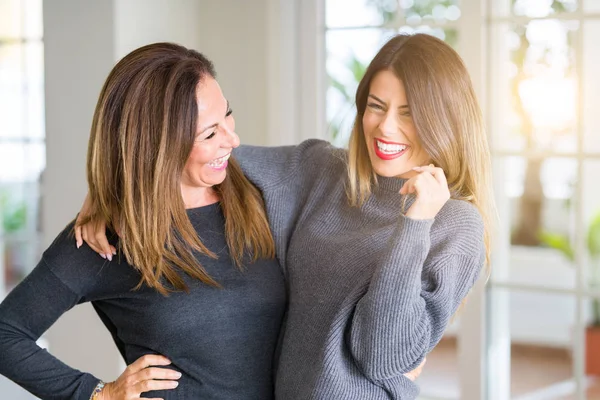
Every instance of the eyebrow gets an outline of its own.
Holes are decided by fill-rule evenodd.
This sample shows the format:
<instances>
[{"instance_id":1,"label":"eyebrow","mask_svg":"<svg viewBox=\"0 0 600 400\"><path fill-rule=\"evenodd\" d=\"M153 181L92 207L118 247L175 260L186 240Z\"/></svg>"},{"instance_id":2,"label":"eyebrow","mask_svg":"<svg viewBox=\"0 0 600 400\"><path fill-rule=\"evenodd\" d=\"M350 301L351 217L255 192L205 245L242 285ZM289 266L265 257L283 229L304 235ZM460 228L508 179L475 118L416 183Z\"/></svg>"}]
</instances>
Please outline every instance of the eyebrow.
<instances>
[{"instance_id":1,"label":"eyebrow","mask_svg":"<svg viewBox=\"0 0 600 400\"><path fill-rule=\"evenodd\" d=\"M382 104L386 104L385 102L376 96L372 94L369 94L368 97L370 97L374 99ZM397 108L401 109L407 109L410 107L407 105L402 105Z\"/></svg>"},{"instance_id":2,"label":"eyebrow","mask_svg":"<svg viewBox=\"0 0 600 400\"><path fill-rule=\"evenodd\" d=\"M219 123L215 123L211 125L204 128L200 131L200 135L201 134L210 129L215 128L219 125ZM226 114L228 113L230 109L230 105L229 100L226 100L227 102Z\"/></svg>"}]
</instances>

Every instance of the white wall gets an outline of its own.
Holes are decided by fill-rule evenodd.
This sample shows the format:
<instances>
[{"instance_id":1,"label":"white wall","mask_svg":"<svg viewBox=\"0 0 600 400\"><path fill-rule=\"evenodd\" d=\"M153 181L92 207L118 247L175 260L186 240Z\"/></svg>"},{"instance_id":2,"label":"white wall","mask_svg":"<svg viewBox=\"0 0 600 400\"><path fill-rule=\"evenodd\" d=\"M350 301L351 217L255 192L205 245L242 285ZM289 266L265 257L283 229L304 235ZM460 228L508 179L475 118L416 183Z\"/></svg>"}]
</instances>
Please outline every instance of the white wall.
<instances>
[{"instance_id":1,"label":"white wall","mask_svg":"<svg viewBox=\"0 0 600 400\"><path fill-rule=\"evenodd\" d=\"M197 17L197 23L201 28L196 49L203 53L215 63L217 78L225 95L229 99L236 121L236 129L242 143L267 144L267 88L269 81L266 70L267 60L267 19L269 2L265 0L254 0L250 1L230 0L208 1Z\"/></svg>"},{"instance_id":2,"label":"white wall","mask_svg":"<svg viewBox=\"0 0 600 400\"><path fill-rule=\"evenodd\" d=\"M114 42L113 6L111 2L58 0L44 2L45 81L47 166L43 176L43 228L45 245L49 245L58 232L74 217L80 206L86 191L85 168L86 149L92 117L97 97L104 80L114 62ZM86 305L67 313L47 332L51 352L70 365L93 373L108 379L113 377L118 366L118 356L109 336L90 306Z\"/></svg>"},{"instance_id":3,"label":"white wall","mask_svg":"<svg viewBox=\"0 0 600 400\"><path fill-rule=\"evenodd\" d=\"M174 1L154 0L115 0L114 21L115 59L119 59L134 49L149 43L161 41L171 41L196 49L212 60L215 65L219 82L234 111L237 129L243 143L266 144L267 116L267 50L266 41L268 0L243 1L237 0L178 0Z\"/></svg>"}]
</instances>

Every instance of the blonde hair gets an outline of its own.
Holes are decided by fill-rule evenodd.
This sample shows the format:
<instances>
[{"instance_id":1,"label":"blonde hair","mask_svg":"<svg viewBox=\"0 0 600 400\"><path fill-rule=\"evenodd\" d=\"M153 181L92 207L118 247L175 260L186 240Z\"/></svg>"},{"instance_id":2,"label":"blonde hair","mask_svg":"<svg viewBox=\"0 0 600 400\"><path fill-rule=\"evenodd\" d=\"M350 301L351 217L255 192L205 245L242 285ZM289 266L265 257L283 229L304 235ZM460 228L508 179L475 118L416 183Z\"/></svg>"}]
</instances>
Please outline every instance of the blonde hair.
<instances>
[{"instance_id":1,"label":"blonde hair","mask_svg":"<svg viewBox=\"0 0 600 400\"><path fill-rule=\"evenodd\" d=\"M357 113L349 143L348 170L348 196L351 205L356 206L364 203L377 183L377 176L371 166L365 140L362 122L372 79L379 71L388 70L403 82L408 103L420 142L434 164L443 169L446 175L452 198L467 201L476 206L483 218L485 230L486 257L489 266L491 246L491 239L496 213L492 191L490 154L481 111L468 72L459 55L446 43L432 36L423 34L393 36L380 50L370 64L357 89L356 98Z\"/></svg>"},{"instance_id":2,"label":"blonde hair","mask_svg":"<svg viewBox=\"0 0 600 400\"><path fill-rule=\"evenodd\" d=\"M139 270L142 277L137 289L144 283L165 295L172 290L187 290L180 271L211 286L220 286L202 267L193 252L216 257L201 241L187 215L180 188L180 180L194 142L197 120L196 89L201 80L215 77L214 66L202 54L178 45L167 43L155 43L135 50L118 62L109 75L101 91L93 119L88 151L87 172L91 210L89 217L80 221L80 226L90 221L104 220L113 232L118 228L121 238L120 245L127 262ZM254 259L274 257L275 249L262 198L258 190L246 179L236 161L231 157L225 181L214 188L220 197L225 223L226 238L234 263L240 268L245 252L251 253Z\"/></svg>"}]
</instances>

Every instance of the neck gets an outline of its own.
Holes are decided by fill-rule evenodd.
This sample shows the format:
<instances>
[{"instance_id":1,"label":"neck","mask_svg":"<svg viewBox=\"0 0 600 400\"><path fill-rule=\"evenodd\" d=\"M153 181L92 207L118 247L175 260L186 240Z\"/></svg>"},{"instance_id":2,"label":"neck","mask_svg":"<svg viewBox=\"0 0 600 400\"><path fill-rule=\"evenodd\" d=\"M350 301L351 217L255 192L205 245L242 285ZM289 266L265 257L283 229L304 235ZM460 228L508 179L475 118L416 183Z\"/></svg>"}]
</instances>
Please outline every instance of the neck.
<instances>
[{"instance_id":1,"label":"neck","mask_svg":"<svg viewBox=\"0 0 600 400\"><path fill-rule=\"evenodd\" d=\"M208 205L213 204L219 201L219 197L213 187L193 187L182 184L181 189L182 196L186 209L201 207Z\"/></svg>"}]
</instances>

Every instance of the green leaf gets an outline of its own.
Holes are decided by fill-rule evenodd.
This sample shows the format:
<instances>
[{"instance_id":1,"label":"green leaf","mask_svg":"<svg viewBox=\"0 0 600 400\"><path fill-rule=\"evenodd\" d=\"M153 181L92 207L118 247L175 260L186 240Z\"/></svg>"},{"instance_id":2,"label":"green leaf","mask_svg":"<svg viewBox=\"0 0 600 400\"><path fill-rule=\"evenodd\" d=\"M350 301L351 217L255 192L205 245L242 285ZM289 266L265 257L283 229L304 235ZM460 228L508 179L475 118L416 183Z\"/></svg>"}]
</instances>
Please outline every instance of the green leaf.
<instances>
[{"instance_id":1,"label":"green leaf","mask_svg":"<svg viewBox=\"0 0 600 400\"><path fill-rule=\"evenodd\" d=\"M600 257L600 212L593 218L588 230L587 240L588 250L591 258L595 259Z\"/></svg>"},{"instance_id":2,"label":"green leaf","mask_svg":"<svg viewBox=\"0 0 600 400\"><path fill-rule=\"evenodd\" d=\"M555 249L559 251L570 261L575 261L575 256L574 251L568 239L565 235L548 232L541 232L539 235L540 242L545 245L551 248Z\"/></svg>"},{"instance_id":3,"label":"green leaf","mask_svg":"<svg viewBox=\"0 0 600 400\"><path fill-rule=\"evenodd\" d=\"M360 82L365 73L367 68L367 64L362 63L361 61L357 59L355 55L354 55L350 58L349 62L348 67L350 71L351 71L356 82Z\"/></svg>"},{"instance_id":4,"label":"green leaf","mask_svg":"<svg viewBox=\"0 0 600 400\"><path fill-rule=\"evenodd\" d=\"M25 226L27 219L27 208L26 204L22 202L17 204L10 202L8 193L0 193L0 214L2 217L2 230L6 233L12 233L21 229Z\"/></svg>"},{"instance_id":5,"label":"green leaf","mask_svg":"<svg viewBox=\"0 0 600 400\"><path fill-rule=\"evenodd\" d=\"M348 88L342 83L338 80L333 78L334 77L330 77L330 85L342 94L347 103L348 102L354 101L352 97L349 93Z\"/></svg>"},{"instance_id":6,"label":"green leaf","mask_svg":"<svg viewBox=\"0 0 600 400\"><path fill-rule=\"evenodd\" d=\"M26 223L27 209L24 203L9 211L9 213L4 213L3 224L3 228L5 232L9 233L17 231L25 226Z\"/></svg>"}]
</instances>

